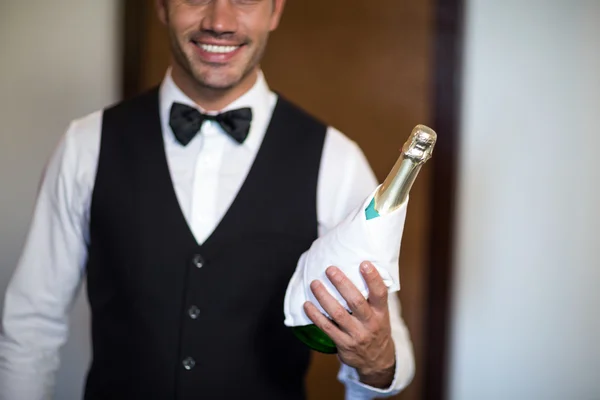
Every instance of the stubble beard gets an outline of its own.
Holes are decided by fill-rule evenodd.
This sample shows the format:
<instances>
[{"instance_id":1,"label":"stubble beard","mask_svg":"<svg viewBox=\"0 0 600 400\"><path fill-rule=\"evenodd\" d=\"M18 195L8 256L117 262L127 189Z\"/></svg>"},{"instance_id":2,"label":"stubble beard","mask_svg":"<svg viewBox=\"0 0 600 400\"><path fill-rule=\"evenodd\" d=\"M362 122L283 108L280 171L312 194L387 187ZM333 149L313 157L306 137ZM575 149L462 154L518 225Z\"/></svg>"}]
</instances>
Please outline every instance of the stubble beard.
<instances>
[{"instance_id":1,"label":"stubble beard","mask_svg":"<svg viewBox=\"0 0 600 400\"><path fill-rule=\"evenodd\" d=\"M219 68L232 70L229 66L207 65L205 63L204 68L194 68L193 55L189 55L184 51L183 46L172 29L169 29L169 35L171 48L174 60L198 90L208 90L214 92L225 92L233 89L237 86L253 73L260 62L266 50L267 38L257 42L257 46L249 59L239 73L237 71L227 72L226 71L220 72ZM253 43L249 43L244 46L249 46ZM188 39L184 39L188 43Z\"/></svg>"}]
</instances>

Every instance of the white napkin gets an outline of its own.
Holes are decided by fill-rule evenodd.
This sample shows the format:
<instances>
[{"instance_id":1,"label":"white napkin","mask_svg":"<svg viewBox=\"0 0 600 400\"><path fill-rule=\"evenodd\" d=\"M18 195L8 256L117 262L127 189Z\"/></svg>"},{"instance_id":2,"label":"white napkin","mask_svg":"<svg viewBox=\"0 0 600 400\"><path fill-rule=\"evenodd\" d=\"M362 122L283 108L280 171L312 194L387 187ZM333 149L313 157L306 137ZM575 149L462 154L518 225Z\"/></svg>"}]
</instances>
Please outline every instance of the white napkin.
<instances>
[{"instance_id":1,"label":"white napkin","mask_svg":"<svg viewBox=\"0 0 600 400\"><path fill-rule=\"evenodd\" d=\"M375 195L377 188L364 202L347 216L341 223L321 237L314 241L309 250L302 254L297 267L289 283L284 300L285 325L291 327L314 324L305 314L303 304L310 300L323 314L328 315L310 290L310 283L314 280L320 280L332 295L349 311L347 303L327 278L325 271L330 266L337 266L354 283L364 296L368 298L368 288L360 272L360 262L370 261L378 270L390 292L400 290L399 268L398 264L401 242L407 210L408 198L400 207L390 214L367 220L365 210Z\"/></svg>"}]
</instances>

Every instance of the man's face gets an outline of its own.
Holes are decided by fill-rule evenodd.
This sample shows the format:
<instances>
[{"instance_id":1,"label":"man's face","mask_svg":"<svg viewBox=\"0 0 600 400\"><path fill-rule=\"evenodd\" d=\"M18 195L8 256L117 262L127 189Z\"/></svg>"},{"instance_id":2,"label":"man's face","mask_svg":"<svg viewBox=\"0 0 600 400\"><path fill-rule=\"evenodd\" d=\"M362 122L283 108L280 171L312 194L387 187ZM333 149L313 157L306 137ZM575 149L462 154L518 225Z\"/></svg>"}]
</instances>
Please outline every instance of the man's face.
<instances>
[{"instance_id":1,"label":"man's face","mask_svg":"<svg viewBox=\"0 0 600 400\"><path fill-rule=\"evenodd\" d=\"M286 0L157 0L159 17L168 28L171 48L175 64L173 68L178 68L201 86L217 90L230 89L236 86L254 72L265 50L269 33L277 27Z\"/></svg>"}]
</instances>

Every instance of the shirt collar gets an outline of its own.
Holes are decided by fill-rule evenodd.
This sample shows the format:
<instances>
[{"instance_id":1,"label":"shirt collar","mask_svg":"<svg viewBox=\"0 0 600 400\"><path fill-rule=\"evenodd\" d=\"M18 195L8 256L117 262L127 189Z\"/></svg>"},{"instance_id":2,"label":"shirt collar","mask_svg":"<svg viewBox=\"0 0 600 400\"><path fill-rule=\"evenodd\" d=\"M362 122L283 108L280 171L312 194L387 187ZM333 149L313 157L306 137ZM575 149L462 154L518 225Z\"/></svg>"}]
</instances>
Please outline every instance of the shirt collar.
<instances>
[{"instance_id":1,"label":"shirt collar","mask_svg":"<svg viewBox=\"0 0 600 400\"><path fill-rule=\"evenodd\" d=\"M218 112L224 112L229 110L247 107L251 108L253 116L251 128L248 136L243 145L255 150L260 144L264 135L264 129L270 118L269 111L271 111L271 97L274 96L267 83L262 70L259 70L256 82L248 91ZM169 123L170 110L173 103L178 102L195 108L203 112L206 112L200 107L179 88L172 79L171 72L171 68L169 68L166 73L159 90L160 102L160 111L163 127L173 136Z\"/></svg>"}]
</instances>

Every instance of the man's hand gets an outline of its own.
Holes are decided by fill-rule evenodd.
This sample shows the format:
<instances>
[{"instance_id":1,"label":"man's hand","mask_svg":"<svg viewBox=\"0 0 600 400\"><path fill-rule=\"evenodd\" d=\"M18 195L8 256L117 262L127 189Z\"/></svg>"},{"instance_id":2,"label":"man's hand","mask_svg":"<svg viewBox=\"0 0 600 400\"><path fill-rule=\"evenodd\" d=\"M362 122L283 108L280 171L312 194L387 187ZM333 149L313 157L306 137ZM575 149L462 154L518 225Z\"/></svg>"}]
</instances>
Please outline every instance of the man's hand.
<instances>
[{"instance_id":1,"label":"man's hand","mask_svg":"<svg viewBox=\"0 0 600 400\"><path fill-rule=\"evenodd\" d=\"M355 367L363 384L383 389L390 386L393 380L395 369L395 350L391 332L388 304L388 292L383 280L371 263L363 262L360 268L369 290L369 299L365 299L355 285L336 267L329 267L326 272L328 278L346 301L351 311L351 314L330 294L321 282L315 280L311 284L311 289L320 304L333 320L332 321L322 314L314 304L306 302L304 306L307 316L325 333L333 340L338 349L338 356L342 362L351 367Z\"/></svg>"}]
</instances>

